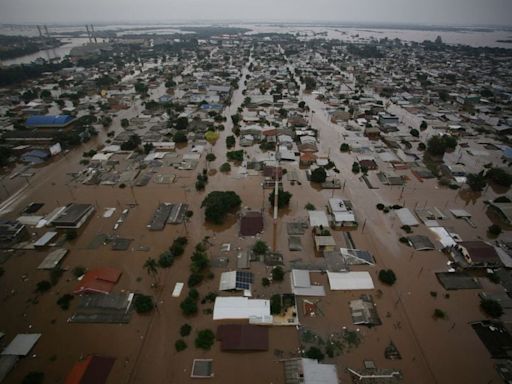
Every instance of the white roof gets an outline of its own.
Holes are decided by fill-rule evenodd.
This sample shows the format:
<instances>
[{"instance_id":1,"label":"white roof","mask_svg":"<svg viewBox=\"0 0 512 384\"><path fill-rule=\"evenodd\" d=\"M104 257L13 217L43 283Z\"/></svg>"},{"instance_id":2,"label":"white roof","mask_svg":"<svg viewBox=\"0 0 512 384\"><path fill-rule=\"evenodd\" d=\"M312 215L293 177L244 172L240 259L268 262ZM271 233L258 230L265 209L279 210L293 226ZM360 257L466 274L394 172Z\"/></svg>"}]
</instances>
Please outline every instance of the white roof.
<instances>
[{"instance_id":1,"label":"white roof","mask_svg":"<svg viewBox=\"0 0 512 384\"><path fill-rule=\"evenodd\" d=\"M4 350L1 354L3 355L7 355L26 356L30 351L36 343L41 336L41 334L18 334Z\"/></svg>"},{"instance_id":2,"label":"white roof","mask_svg":"<svg viewBox=\"0 0 512 384\"><path fill-rule=\"evenodd\" d=\"M317 360L312 359L302 358L302 363L304 378L304 384L339 384L336 365L330 364L320 364Z\"/></svg>"},{"instance_id":3,"label":"white roof","mask_svg":"<svg viewBox=\"0 0 512 384\"><path fill-rule=\"evenodd\" d=\"M177 282L175 285L174 289L172 293L172 297L179 297L181 294L182 290L184 286L184 283L180 282Z\"/></svg>"},{"instance_id":4,"label":"white roof","mask_svg":"<svg viewBox=\"0 0 512 384\"><path fill-rule=\"evenodd\" d=\"M328 219L326 214L324 211L316 210L312 210L308 211L310 226L313 227L317 227L322 226L328 228L329 226Z\"/></svg>"},{"instance_id":5,"label":"white roof","mask_svg":"<svg viewBox=\"0 0 512 384\"><path fill-rule=\"evenodd\" d=\"M213 320L232 319L243 319L256 318L270 316L270 300L253 299L249 299L245 297L217 297L215 301L213 316Z\"/></svg>"},{"instance_id":6,"label":"white roof","mask_svg":"<svg viewBox=\"0 0 512 384\"><path fill-rule=\"evenodd\" d=\"M415 218L411 211L407 208L402 208L395 211L398 217L402 224L403 225L414 226L418 226L419 224L418 220Z\"/></svg>"},{"instance_id":7,"label":"white roof","mask_svg":"<svg viewBox=\"0 0 512 384\"><path fill-rule=\"evenodd\" d=\"M368 272L364 271L355 271L351 272L327 272L330 286L331 290L361 290L374 289L373 281L371 276Z\"/></svg>"},{"instance_id":8,"label":"white roof","mask_svg":"<svg viewBox=\"0 0 512 384\"><path fill-rule=\"evenodd\" d=\"M220 279L219 286L219 290L232 290L236 288L236 271L232 271L228 272L223 272Z\"/></svg>"},{"instance_id":9,"label":"white roof","mask_svg":"<svg viewBox=\"0 0 512 384\"><path fill-rule=\"evenodd\" d=\"M310 277L309 272L308 270L301 270L293 269L291 274L293 287L310 287L311 285Z\"/></svg>"},{"instance_id":10,"label":"white roof","mask_svg":"<svg viewBox=\"0 0 512 384\"><path fill-rule=\"evenodd\" d=\"M323 286L311 285L309 271L307 270L297 270L292 270L291 279L292 290L295 295L300 296L325 296L325 290Z\"/></svg>"},{"instance_id":11,"label":"white roof","mask_svg":"<svg viewBox=\"0 0 512 384\"><path fill-rule=\"evenodd\" d=\"M443 247L449 247L453 246L457 244L456 242L447 230L443 227L430 227L429 229L437 236L437 240L441 243Z\"/></svg>"},{"instance_id":12,"label":"white roof","mask_svg":"<svg viewBox=\"0 0 512 384\"><path fill-rule=\"evenodd\" d=\"M334 221L338 223L343 222L356 222L355 217L352 213L346 212L334 212L333 217L334 215Z\"/></svg>"},{"instance_id":13,"label":"white roof","mask_svg":"<svg viewBox=\"0 0 512 384\"><path fill-rule=\"evenodd\" d=\"M114 153L105 153L101 152L96 154L91 158L91 161L108 161L113 154Z\"/></svg>"},{"instance_id":14,"label":"white roof","mask_svg":"<svg viewBox=\"0 0 512 384\"><path fill-rule=\"evenodd\" d=\"M111 152L117 152L121 150L121 149L120 145L107 145L109 146L105 146L102 150L102 152L106 153Z\"/></svg>"},{"instance_id":15,"label":"white roof","mask_svg":"<svg viewBox=\"0 0 512 384\"><path fill-rule=\"evenodd\" d=\"M471 218L471 214L465 210L461 209L450 209L450 212L457 218Z\"/></svg>"}]
</instances>

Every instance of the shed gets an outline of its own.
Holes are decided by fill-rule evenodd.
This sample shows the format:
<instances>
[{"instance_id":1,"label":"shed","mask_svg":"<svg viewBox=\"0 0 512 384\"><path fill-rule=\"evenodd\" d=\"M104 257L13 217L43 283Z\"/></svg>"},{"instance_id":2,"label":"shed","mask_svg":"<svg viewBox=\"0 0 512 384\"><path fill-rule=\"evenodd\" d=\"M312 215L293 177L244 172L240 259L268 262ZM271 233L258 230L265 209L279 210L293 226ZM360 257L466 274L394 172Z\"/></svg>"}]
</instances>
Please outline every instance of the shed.
<instances>
[{"instance_id":1,"label":"shed","mask_svg":"<svg viewBox=\"0 0 512 384\"><path fill-rule=\"evenodd\" d=\"M110 373L115 362L115 358L95 356L89 356L84 360L76 363L71 370L66 379L65 384L104 384L107 380Z\"/></svg>"}]
</instances>

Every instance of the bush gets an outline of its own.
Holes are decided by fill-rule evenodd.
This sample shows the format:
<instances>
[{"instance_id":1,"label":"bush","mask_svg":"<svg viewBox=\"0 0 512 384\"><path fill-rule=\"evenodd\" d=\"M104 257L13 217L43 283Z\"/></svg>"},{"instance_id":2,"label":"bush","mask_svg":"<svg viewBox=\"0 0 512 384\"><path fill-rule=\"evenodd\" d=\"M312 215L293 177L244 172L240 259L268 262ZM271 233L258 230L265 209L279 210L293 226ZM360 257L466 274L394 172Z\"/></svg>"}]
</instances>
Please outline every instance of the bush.
<instances>
[{"instance_id":1,"label":"bush","mask_svg":"<svg viewBox=\"0 0 512 384\"><path fill-rule=\"evenodd\" d=\"M268 278L264 277L263 279L262 277L261 283L262 281L262 286L266 287L270 285L270 280Z\"/></svg>"},{"instance_id":2,"label":"bush","mask_svg":"<svg viewBox=\"0 0 512 384\"><path fill-rule=\"evenodd\" d=\"M408 225L404 225L400 228L403 230L407 233L411 233L413 232L412 228Z\"/></svg>"},{"instance_id":3,"label":"bush","mask_svg":"<svg viewBox=\"0 0 512 384\"><path fill-rule=\"evenodd\" d=\"M74 296L70 294L64 294L64 295L60 297L57 301L57 305L63 310L68 310L71 302L74 298Z\"/></svg>"},{"instance_id":4,"label":"bush","mask_svg":"<svg viewBox=\"0 0 512 384\"><path fill-rule=\"evenodd\" d=\"M360 171L360 166L358 162L354 162L352 166L352 171L354 174L358 174Z\"/></svg>"},{"instance_id":5,"label":"bush","mask_svg":"<svg viewBox=\"0 0 512 384\"><path fill-rule=\"evenodd\" d=\"M376 206L377 209L379 210L383 210L385 207L385 205L381 203L378 203Z\"/></svg>"},{"instance_id":6,"label":"bush","mask_svg":"<svg viewBox=\"0 0 512 384\"><path fill-rule=\"evenodd\" d=\"M226 173L231 171L231 166L228 162L224 163L220 166L219 171L220 169L220 172Z\"/></svg>"},{"instance_id":7,"label":"bush","mask_svg":"<svg viewBox=\"0 0 512 384\"><path fill-rule=\"evenodd\" d=\"M281 266L277 266L272 269L272 280L275 281L283 281L284 277L284 272Z\"/></svg>"},{"instance_id":8,"label":"bush","mask_svg":"<svg viewBox=\"0 0 512 384\"><path fill-rule=\"evenodd\" d=\"M196 348L198 348L206 350L210 350L211 346L213 345L215 340L215 336L213 332L209 329L200 330L195 340L195 344Z\"/></svg>"},{"instance_id":9,"label":"bush","mask_svg":"<svg viewBox=\"0 0 512 384\"><path fill-rule=\"evenodd\" d=\"M253 245L252 250L256 255L262 255L266 254L269 250L269 248L267 244L263 241L261 240L259 240Z\"/></svg>"},{"instance_id":10,"label":"bush","mask_svg":"<svg viewBox=\"0 0 512 384\"><path fill-rule=\"evenodd\" d=\"M480 306L483 311L489 316L493 318L498 318L502 316L504 312L502 307L500 303L495 300L489 299L482 299L480 303Z\"/></svg>"},{"instance_id":11,"label":"bush","mask_svg":"<svg viewBox=\"0 0 512 384\"><path fill-rule=\"evenodd\" d=\"M188 298L189 297L193 300L197 301L199 298L199 293L196 288L191 288L188 294Z\"/></svg>"},{"instance_id":12,"label":"bush","mask_svg":"<svg viewBox=\"0 0 512 384\"><path fill-rule=\"evenodd\" d=\"M280 314L282 310L282 306L281 295L279 294L275 294L271 296L270 303L270 311L272 315L278 315Z\"/></svg>"},{"instance_id":13,"label":"bush","mask_svg":"<svg viewBox=\"0 0 512 384\"><path fill-rule=\"evenodd\" d=\"M177 352L180 352L186 349L187 347L187 345L185 341L181 339L180 339L175 342L175 348Z\"/></svg>"},{"instance_id":14,"label":"bush","mask_svg":"<svg viewBox=\"0 0 512 384\"><path fill-rule=\"evenodd\" d=\"M497 236L501 234L502 232L502 227L496 224L492 224L492 225L488 227L488 233L493 236Z\"/></svg>"},{"instance_id":15,"label":"bush","mask_svg":"<svg viewBox=\"0 0 512 384\"><path fill-rule=\"evenodd\" d=\"M507 203L512 202L507 196L499 196L498 198L494 199L494 203Z\"/></svg>"},{"instance_id":16,"label":"bush","mask_svg":"<svg viewBox=\"0 0 512 384\"><path fill-rule=\"evenodd\" d=\"M318 348L314 346L312 346L306 351L305 356L308 358L313 359L318 361L322 361L325 357L322 351Z\"/></svg>"},{"instance_id":17,"label":"bush","mask_svg":"<svg viewBox=\"0 0 512 384\"><path fill-rule=\"evenodd\" d=\"M419 131L415 129L411 129L410 132L411 136L416 137L416 138L419 137Z\"/></svg>"},{"instance_id":18,"label":"bush","mask_svg":"<svg viewBox=\"0 0 512 384\"><path fill-rule=\"evenodd\" d=\"M206 160L210 162L215 161L216 157L215 154L211 153L208 153L206 156Z\"/></svg>"},{"instance_id":19,"label":"bush","mask_svg":"<svg viewBox=\"0 0 512 384\"><path fill-rule=\"evenodd\" d=\"M189 324L183 324L180 329L180 336L183 337L190 335L190 333L192 330L192 326Z\"/></svg>"},{"instance_id":20,"label":"bush","mask_svg":"<svg viewBox=\"0 0 512 384\"><path fill-rule=\"evenodd\" d=\"M383 283L391 286L392 285L396 282L396 276L393 270L389 269L385 270L386 269L383 269L379 271L379 275L378 276L380 281Z\"/></svg>"},{"instance_id":21,"label":"bush","mask_svg":"<svg viewBox=\"0 0 512 384\"><path fill-rule=\"evenodd\" d=\"M134 303L134 307L136 312L140 314L148 313L152 311L155 306L155 305L151 296L149 296L140 294L135 296Z\"/></svg>"},{"instance_id":22,"label":"bush","mask_svg":"<svg viewBox=\"0 0 512 384\"><path fill-rule=\"evenodd\" d=\"M408 241L407 237L400 237L399 240L400 242L405 244L409 244L409 239Z\"/></svg>"},{"instance_id":23,"label":"bush","mask_svg":"<svg viewBox=\"0 0 512 384\"><path fill-rule=\"evenodd\" d=\"M446 317L446 313L442 310L437 308L434 310L433 317L436 319L445 319Z\"/></svg>"},{"instance_id":24,"label":"bush","mask_svg":"<svg viewBox=\"0 0 512 384\"><path fill-rule=\"evenodd\" d=\"M188 140L186 134L182 132L176 132L173 138L173 141L176 143L187 143Z\"/></svg>"},{"instance_id":25,"label":"bush","mask_svg":"<svg viewBox=\"0 0 512 384\"><path fill-rule=\"evenodd\" d=\"M198 309L196 301L189 296L188 296L180 303L180 307L182 311L182 313L186 316L190 316L197 313Z\"/></svg>"},{"instance_id":26,"label":"bush","mask_svg":"<svg viewBox=\"0 0 512 384\"><path fill-rule=\"evenodd\" d=\"M49 281L45 280L41 280L43 281L39 281L36 285L36 291L40 293L42 293L47 292L50 288L51 290L52 285Z\"/></svg>"},{"instance_id":27,"label":"bush","mask_svg":"<svg viewBox=\"0 0 512 384\"><path fill-rule=\"evenodd\" d=\"M313 204L308 202L305 206L305 209L308 210L316 210L316 208Z\"/></svg>"}]
</instances>

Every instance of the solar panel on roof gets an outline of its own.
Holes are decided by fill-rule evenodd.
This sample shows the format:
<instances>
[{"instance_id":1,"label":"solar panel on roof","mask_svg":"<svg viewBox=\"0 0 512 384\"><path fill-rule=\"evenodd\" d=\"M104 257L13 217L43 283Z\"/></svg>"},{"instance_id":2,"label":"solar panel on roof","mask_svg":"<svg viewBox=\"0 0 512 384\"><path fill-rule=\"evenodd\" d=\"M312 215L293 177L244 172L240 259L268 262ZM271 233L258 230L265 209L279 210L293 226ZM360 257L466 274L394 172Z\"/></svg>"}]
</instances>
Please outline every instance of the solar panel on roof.
<instances>
[{"instance_id":1,"label":"solar panel on roof","mask_svg":"<svg viewBox=\"0 0 512 384\"><path fill-rule=\"evenodd\" d=\"M245 289L250 289L250 287L253 282L253 275L251 272L243 271L237 271L236 276L236 281L235 285L237 289L242 289L247 290Z\"/></svg>"}]
</instances>

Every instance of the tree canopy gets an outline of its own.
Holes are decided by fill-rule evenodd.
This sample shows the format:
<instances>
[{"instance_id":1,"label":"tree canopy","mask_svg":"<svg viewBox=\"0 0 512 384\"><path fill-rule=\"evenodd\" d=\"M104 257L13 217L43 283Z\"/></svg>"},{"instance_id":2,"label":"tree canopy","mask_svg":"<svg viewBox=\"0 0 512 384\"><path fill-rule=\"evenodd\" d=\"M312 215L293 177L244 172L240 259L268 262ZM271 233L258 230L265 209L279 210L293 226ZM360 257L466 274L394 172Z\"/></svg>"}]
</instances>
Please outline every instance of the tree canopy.
<instances>
[{"instance_id":1,"label":"tree canopy","mask_svg":"<svg viewBox=\"0 0 512 384\"><path fill-rule=\"evenodd\" d=\"M205 219L215 224L222 224L227 214L240 207L241 203L240 197L234 191L213 191L208 194L200 206L205 208Z\"/></svg>"}]
</instances>

